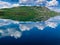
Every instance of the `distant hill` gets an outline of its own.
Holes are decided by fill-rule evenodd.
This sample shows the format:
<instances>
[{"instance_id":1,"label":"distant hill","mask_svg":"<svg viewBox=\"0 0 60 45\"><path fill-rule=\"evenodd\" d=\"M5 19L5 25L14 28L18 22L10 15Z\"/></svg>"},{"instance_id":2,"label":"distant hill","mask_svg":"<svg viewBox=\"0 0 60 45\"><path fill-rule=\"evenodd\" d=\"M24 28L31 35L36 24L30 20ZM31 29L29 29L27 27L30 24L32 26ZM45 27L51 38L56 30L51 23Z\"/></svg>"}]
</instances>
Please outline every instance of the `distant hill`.
<instances>
[{"instance_id":1,"label":"distant hill","mask_svg":"<svg viewBox=\"0 0 60 45\"><path fill-rule=\"evenodd\" d=\"M0 9L0 18L9 19L22 21L44 21L51 17L58 15L58 13L53 11L50 11L48 8L39 6L40 7L34 6L23 6L19 7L7 8L9 9L5 8L6 9Z\"/></svg>"}]
</instances>

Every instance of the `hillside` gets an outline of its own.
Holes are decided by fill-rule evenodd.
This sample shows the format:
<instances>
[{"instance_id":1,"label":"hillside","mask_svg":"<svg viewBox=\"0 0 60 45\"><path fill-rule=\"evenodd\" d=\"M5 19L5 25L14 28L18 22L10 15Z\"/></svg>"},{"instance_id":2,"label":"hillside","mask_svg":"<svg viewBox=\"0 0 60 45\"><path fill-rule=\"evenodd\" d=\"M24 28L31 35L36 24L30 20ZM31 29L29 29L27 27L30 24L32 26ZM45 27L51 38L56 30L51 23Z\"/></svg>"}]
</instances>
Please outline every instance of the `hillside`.
<instances>
[{"instance_id":1,"label":"hillside","mask_svg":"<svg viewBox=\"0 0 60 45\"><path fill-rule=\"evenodd\" d=\"M53 11L50 11L48 8L44 7L40 7L32 6L34 7L30 6L22 6L20 7L16 7L5 9L0 9L0 18L9 19L22 21L44 21L51 17L58 15L58 13Z\"/></svg>"}]
</instances>

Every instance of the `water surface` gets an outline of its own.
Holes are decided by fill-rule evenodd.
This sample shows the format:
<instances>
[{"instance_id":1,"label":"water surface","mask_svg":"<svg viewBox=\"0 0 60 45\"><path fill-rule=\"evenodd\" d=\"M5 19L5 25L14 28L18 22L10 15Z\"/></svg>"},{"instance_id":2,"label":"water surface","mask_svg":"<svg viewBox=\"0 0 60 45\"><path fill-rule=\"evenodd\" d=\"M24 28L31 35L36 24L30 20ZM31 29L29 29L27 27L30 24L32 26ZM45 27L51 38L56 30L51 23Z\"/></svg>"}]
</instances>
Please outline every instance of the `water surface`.
<instances>
[{"instance_id":1,"label":"water surface","mask_svg":"<svg viewBox=\"0 0 60 45\"><path fill-rule=\"evenodd\" d=\"M57 16L53 17L43 22L44 21L40 22L30 22L32 21L28 22L15 21L8 19L0 19L0 42L4 42L2 43L0 43L1 44L6 44L6 45L9 44L14 44L12 45L16 44L19 45L17 44L24 45L39 45L37 44L42 45L60 45L60 16ZM7 42L8 42L9 43L7 43Z\"/></svg>"}]
</instances>

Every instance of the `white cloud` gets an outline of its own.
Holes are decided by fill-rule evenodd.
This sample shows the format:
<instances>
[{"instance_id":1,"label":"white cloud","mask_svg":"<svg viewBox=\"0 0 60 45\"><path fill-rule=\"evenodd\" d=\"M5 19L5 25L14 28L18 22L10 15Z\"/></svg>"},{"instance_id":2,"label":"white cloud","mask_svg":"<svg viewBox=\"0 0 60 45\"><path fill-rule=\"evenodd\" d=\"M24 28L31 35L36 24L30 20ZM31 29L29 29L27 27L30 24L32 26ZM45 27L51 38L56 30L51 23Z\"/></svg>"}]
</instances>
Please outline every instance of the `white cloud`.
<instances>
[{"instance_id":1,"label":"white cloud","mask_svg":"<svg viewBox=\"0 0 60 45\"><path fill-rule=\"evenodd\" d=\"M60 8L58 7L46 7L52 11L59 12L60 12Z\"/></svg>"},{"instance_id":2,"label":"white cloud","mask_svg":"<svg viewBox=\"0 0 60 45\"><path fill-rule=\"evenodd\" d=\"M53 6L57 6L58 5L58 1L56 0L50 0L52 1L47 1L46 6L46 7Z\"/></svg>"},{"instance_id":3,"label":"white cloud","mask_svg":"<svg viewBox=\"0 0 60 45\"><path fill-rule=\"evenodd\" d=\"M3 30L0 30L0 34L4 33Z\"/></svg>"},{"instance_id":4,"label":"white cloud","mask_svg":"<svg viewBox=\"0 0 60 45\"><path fill-rule=\"evenodd\" d=\"M1 1L0 2L0 8L10 8L11 4L7 2Z\"/></svg>"},{"instance_id":5,"label":"white cloud","mask_svg":"<svg viewBox=\"0 0 60 45\"><path fill-rule=\"evenodd\" d=\"M34 0L21 0L19 1L20 5L21 6L30 6L34 5Z\"/></svg>"},{"instance_id":6,"label":"white cloud","mask_svg":"<svg viewBox=\"0 0 60 45\"><path fill-rule=\"evenodd\" d=\"M46 28L45 24L39 23L39 22L35 24L35 27L37 27L37 29L42 30L44 30L45 26Z\"/></svg>"},{"instance_id":7,"label":"white cloud","mask_svg":"<svg viewBox=\"0 0 60 45\"><path fill-rule=\"evenodd\" d=\"M42 4L48 0L19 0L19 3L23 5L23 6L29 5L27 6L31 5L30 6L34 5L38 5L37 6L41 4ZM24 4L25 4L26 5L24 5ZM21 5L20 4L20 6L21 6Z\"/></svg>"},{"instance_id":8,"label":"white cloud","mask_svg":"<svg viewBox=\"0 0 60 45\"><path fill-rule=\"evenodd\" d=\"M60 24L60 16L54 16L56 17L51 17L51 18L46 21L48 22L54 22L58 24Z\"/></svg>"},{"instance_id":9,"label":"white cloud","mask_svg":"<svg viewBox=\"0 0 60 45\"><path fill-rule=\"evenodd\" d=\"M47 26L52 27L50 28L55 28L59 25L57 24L60 24L60 16L54 16L56 17L52 17L45 22Z\"/></svg>"},{"instance_id":10,"label":"white cloud","mask_svg":"<svg viewBox=\"0 0 60 45\"><path fill-rule=\"evenodd\" d=\"M0 30L0 38L4 37L9 36L16 38L16 39L21 37L22 33L21 32L16 30L12 28L11 28L4 30Z\"/></svg>"},{"instance_id":11,"label":"white cloud","mask_svg":"<svg viewBox=\"0 0 60 45\"><path fill-rule=\"evenodd\" d=\"M35 27L39 29L39 30L43 30L45 27L45 25L43 24L38 23L40 22L33 22L35 23L31 22L30 23L28 22L24 22L23 24L19 24L19 28L21 31L25 31L28 30L28 31ZM24 23L25 23L25 24L24 25Z\"/></svg>"},{"instance_id":12,"label":"white cloud","mask_svg":"<svg viewBox=\"0 0 60 45\"><path fill-rule=\"evenodd\" d=\"M39 30L43 30L45 27L42 25L36 25L36 26Z\"/></svg>"},{"instance_id":13,"label":"white cloud","mask_svg":"<svg viewBox=\"0 0 60 45\"><path fill-rule=\"evenodd\" d=\"M29 0L19 0L19 3L25 3Z\"/></svg>"},{"instance_id":14,"label":"white cloud","mask_svg":"<svg viewBox=\"0 0 60 45\"><path fill-rule=\"evenodd\" d=\"M9 22L9 21L4 19L0 19L0 27L3 26L11 24L13 22Z\"/></svg>"},{"instance_id":15,"label":"white cloud","mask_svg":"<svg viewBox=\"0 0 60 45\"><path fill-rule=\"evenodd\" d=\"M19 0L20 6L31 6L33 5L40 6L40 4L45 4L46 7L56 6L60 3L56 0L50 0L52 1L43 0ZM24 4L25 4L26 5L24 5Z\"/></svg>"},{"instance_id":16,"label":"white cloud","mask_svg":"<svg viewBox=\"0 0 60 45\"><path fill-rule=\"evenodd\" d=\"M53 22L46 22L46 26L48 26L52 28L56 28L58 26L57 23Z\"/></svg>"},{"instance_id":17,"label":"white cloud","mask_svg":"<svg viewBox=\"0 0 60 45\"><path fill-rule=\"evenodd\" d=\"M21 37L22 33L21 35L21 32L17 31L14 33L14 36L16 39Z\"/></svg>"},{"instance_id":18,"label":"white cloud","mask_svg":"<svg viewBox=\"0 0 60 45\"><path fill-rule=\"evenodd\" d=\"M8 2L0 1L0 9L3 8L7 8L18 7L19 5L19 3L15 4L12 4Z\"/></svg>"},{"instance_id":19,"label":"white cloud","mask_svg":"<svg viewBox=\"0 0 60 45\"><path fill-rule=\"evenodd\" d=\"M25 26L27 25L20 24L19 27L21 31L31 30L30 29L32 28Z\"/></svg>"},{"instance_id":20,"label":"white cloud","mask_svg":"<svg viewBox=\"0 0 60 45\"><path fill-rule=\"evenodd\" d=\"M4 37L9 36L16 38L16 39L21 37L22 35L23 34L19 31L15 30L8 28L10 29L4 30L0 30L0 38Z\"/></svg>"},{"instance_id":21,"label":"white cloud","mask_svg":"<svg viewBox=\"0 0 60 45\"><path fill-rule=\"evenodd\" d=\"M11 28L9 28L7 29L8 35L9 36L16 38L16 39L21 37L22 33L21 32L16 30L17 29Z\"/></svg>"},{"instance_id":22,"label":"white cloud","mask_svg":"<svg viewBox=\"0 0 60 45\"><path fill-rule=\"evenodd\" d=\"M41 3L42 5L45 1L46 7L53 6L57 6L58 5L58 1L56 0L49 1L45 0L19 0L19 3L15 4L12 4L8 2L0 1L0 9L3 8L10 8L19 6L32 6L33 5L40 6ZM21 3L22 3L22 4L21 5ZM25 4L26 5L24 5L24 4Z\"/></svg>"},{"instance_id":23,"label":"white cloud","mask_svg":"<svg viewBox=\"0 0 60 45\"><path fill-rule=\"evenodd\" d=\"M46 2L46 0L36 0L37 5L38 4L43 4L41 3Z\"/></svg>"},{"instance_id":24,"label":"white cloud","mask_svg":"<svg viewBox=\"0 0 60 45\"><path fill-rule=\"evenodd\" d=\"M59 5L59 2L56 0L50 0L52 1L47 1L47 2L45 7L49 8L51 11L60 12L60 9L58 9Z\"/></svg>"},{"instance_id":25,"label":"white cloud","mask_svg":"<svg viewBox=\"0 0 60 45\"><path fill-rule=\"evenodd\" d=\"M18 7L20 5L18 4L12 4L11 8L12 7Z\"/></svg>"}]
</instances>

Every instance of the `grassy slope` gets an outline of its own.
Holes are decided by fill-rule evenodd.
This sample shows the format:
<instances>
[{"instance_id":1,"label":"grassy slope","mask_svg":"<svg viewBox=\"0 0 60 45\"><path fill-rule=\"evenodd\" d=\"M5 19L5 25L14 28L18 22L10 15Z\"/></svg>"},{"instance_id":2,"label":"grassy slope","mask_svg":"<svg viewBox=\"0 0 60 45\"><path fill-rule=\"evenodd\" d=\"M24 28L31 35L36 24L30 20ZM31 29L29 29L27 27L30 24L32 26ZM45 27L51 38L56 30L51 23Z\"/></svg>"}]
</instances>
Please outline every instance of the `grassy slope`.
<instances>
[{"instance_id":1,"label":"grassy slope","mask_svg":"<svg viewBox=\"0 0 60 45\"><path fill-rule=\"evenodd\" d=\"M52 17L58 14L59 13L57 13L53 11L51 11L45 7L35 7L37 6L32 7L23 6L19 7L16 7L8 9L1 9L0 12L0 18L10 19L22 21L44 21L51 17Z\"/></svg>"}]
</instances>

